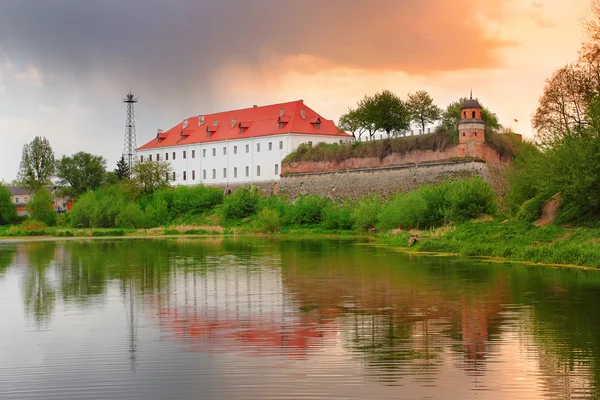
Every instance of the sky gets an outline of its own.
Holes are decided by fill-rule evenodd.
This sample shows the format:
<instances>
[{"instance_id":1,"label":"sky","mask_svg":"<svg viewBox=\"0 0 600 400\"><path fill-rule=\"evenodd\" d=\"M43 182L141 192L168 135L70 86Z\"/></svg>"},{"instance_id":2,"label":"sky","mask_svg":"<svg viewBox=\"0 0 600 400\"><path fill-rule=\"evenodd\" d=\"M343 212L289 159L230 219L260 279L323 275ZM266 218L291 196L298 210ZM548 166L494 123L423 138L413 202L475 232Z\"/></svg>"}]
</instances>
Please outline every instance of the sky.
<instances>
[{"instance_id":1,"label":"sky","mask_svg":"<svg viewBox=\"0 0 600 400\"><path fill-rule=\"evenodd\" d=\"M474 90L473 95L499 116L500 122L531 138L531 120L546 80L555 69L575 60L583 37L581 22L588 12L589 0L306 0L302 1L281 0L0 0L0 179L8 182L16 178L23 146L39 135L48 138L57 158L82 151L104 156L111 170L123 151L126 108L121 99L131 90L139 99L135 110L138 147L155 137L157 129L169 129L188 116L301 99L325 118L336 120L365 95L388 89L403 97L418 90L427 90L441 108Z\"/></svg>"}]
</instances>

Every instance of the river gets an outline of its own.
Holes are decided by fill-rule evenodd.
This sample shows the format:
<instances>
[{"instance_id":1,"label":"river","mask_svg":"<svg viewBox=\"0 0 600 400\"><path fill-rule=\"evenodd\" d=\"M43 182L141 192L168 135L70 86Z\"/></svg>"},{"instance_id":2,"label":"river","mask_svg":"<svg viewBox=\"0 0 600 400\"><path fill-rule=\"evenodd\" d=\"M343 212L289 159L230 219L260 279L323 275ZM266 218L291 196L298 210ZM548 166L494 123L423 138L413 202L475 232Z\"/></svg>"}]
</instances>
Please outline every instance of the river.
<instances>
[{"instance_id":1,"label":"river","mask_svg":"<svg viewBox=\"0 0 600 400\"><path fill-rule=\"evenodd\" d=\"M459 258L412 255L351 240L272 238L218 238L126 239L0 242L0 399L445 399L592 399L600 397L600 271L483 262Z\"/></svg>"}]
</instances>

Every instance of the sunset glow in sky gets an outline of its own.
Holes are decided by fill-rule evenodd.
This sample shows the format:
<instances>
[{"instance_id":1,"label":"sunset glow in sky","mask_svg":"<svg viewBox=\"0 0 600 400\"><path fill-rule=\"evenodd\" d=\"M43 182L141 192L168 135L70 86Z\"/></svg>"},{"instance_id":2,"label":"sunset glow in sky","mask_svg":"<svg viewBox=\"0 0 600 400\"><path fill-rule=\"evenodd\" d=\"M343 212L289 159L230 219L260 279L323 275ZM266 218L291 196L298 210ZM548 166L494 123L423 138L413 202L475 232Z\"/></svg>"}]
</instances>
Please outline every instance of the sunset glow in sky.
<instances>
[{"instance_id":1,"label":"sunset glow in sky","mask_svg":"<svg viewBox=\"0 0 600 400\"><path fill-rule=\"evenodd\" d=\"M0 180L10 181L16 177L23 145L38 135L47 136L58 157L80 151L103 155L111 170L122 152L126 108L120 101L130 89L140 98L136 110L138 146L154 137L157 128L168 129L187 116L300 99L325 117L334 120L365 95L389 88L402 97L417 90L427 90L441 108L473 90L474 96L498 115L500 122L527 136L533 135L530 120L546 80L556 68L575 60L583 37L581 23L588 10L588 0L357 0L300 1L274 0L155 0L86 2L75 0L3 0L0 15Z\"/></svg>"}]
</instances>

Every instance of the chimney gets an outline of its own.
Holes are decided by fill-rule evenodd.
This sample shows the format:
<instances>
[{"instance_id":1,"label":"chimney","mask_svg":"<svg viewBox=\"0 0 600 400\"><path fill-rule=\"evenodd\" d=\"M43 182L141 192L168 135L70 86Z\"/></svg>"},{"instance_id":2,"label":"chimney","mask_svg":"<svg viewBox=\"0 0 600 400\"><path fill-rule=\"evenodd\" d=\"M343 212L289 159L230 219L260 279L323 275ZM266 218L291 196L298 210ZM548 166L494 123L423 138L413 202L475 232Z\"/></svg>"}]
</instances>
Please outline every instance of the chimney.
<instances>
[{"instance_id":1,"label":"chimney","mask_svg":"<svg viewBox=\"0 0 600 400\"><path fill-rule=\"evenodd\" d=\"M218 125L218 121L216 118L213 123L213 126L217 127Z\"/></svg>"},{"instance_id":2,"label":"chimney","mask_svg":"<svg viewBox=\"0 0 600 400\"><path fill-rule=\"evenodd\" d=\"M161 129L157 129L157 134L162 134L163 132L163 130Z\"/></svg>"},{"instance_id":3,"label":"chimney","mask_svg":"<svg viewBox=\"0 0 600 400\"><path fill-rule=\"evenodd\" d=\"M300 103L304 103L304 100L302 99L299 100Z\"/></svg>"},{"instance_id":4,"label":"chimney","mask_svg":"<svg viewBox=\"0 0 600 400\"><path fill-rule=\"evenodd\" d=\"M257 108L258 106L257 105L253 105L253 108Z\"/></svg>"},{"instance_id":5,"label":"chimney","mask_svg":"<svg viewBox=\"0 0 600 400\"><path fill-rule=\"evenodd\" d=\"M305 109L301 109L301 118L305 120L306 118L306 114Z\"/></svg>"},{"instance_id":6,"label":"chimney","mask_svg":"<svg viewBox=\"0 0 600 400\"><path fill-rule=\"evenodd\" d=\"M186 118L187 119L183 119L183 129L186 129L188 126L188 119Z\"/></svg>"},{"instance_id":7,"label":"chimney","mask_svg":"<svg viewBox=\"0 0 600 400\"><path fill-rule=\"evenodd\" d=\"M232 128L235 127L236 123L237 123L236 118L232 118L231 125Z\"/></svg>"},{"instance_id":8,"label":"chimney","mask_svg":"<svg viewBox=\"0 0 600 400\"><path fill-rule=\"evenodd\" d=\"M284 115L285 114L285 110L284 108L280 108L280 114L279 112L280 117Z\"/></svg>"},{"instance_id":9,"label":"chimney","mask_svg":"<svg viewBox=\"0 0 600 400\"><path fill-rule=\"evenodd\" d=\"M198 126L200 126L204 124L204 117L203 115L199 115L198 118Z\"/></svg>"}]
</instances>

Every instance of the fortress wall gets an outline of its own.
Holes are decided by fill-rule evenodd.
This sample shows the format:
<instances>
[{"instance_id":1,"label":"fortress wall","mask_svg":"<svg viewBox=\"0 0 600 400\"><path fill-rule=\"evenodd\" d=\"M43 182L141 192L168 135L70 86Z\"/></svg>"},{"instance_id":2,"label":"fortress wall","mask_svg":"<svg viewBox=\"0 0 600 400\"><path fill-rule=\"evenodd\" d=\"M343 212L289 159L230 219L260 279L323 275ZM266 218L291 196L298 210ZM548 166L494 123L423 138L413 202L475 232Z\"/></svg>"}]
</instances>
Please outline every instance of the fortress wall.
<instances>
[{"instance_id":1,"label":"fortress wall","mask_svg":"<svg viewBox=\"0 0 600 400\"><path fill-rule=\"evenodd\" d=\"M446 179L456 179L480 176L492 184L497 193L501 191L503 184L501 176L502 166L498 165L491 165L482 161L446 161L387 167L359 169L348 171L339 171L293 174L282 177L278 193L287 195L292 199L304 194L321 194L333 199L351 198L356 199L369 194L377 194L387 197L399 191L410 191L425 183L434 183Z\"/></svg>"}]
</instances>

